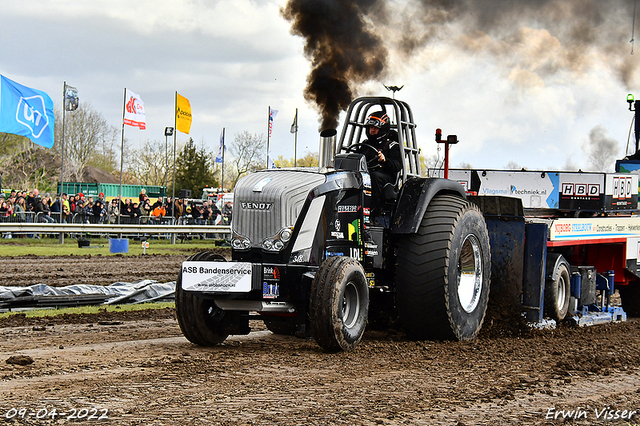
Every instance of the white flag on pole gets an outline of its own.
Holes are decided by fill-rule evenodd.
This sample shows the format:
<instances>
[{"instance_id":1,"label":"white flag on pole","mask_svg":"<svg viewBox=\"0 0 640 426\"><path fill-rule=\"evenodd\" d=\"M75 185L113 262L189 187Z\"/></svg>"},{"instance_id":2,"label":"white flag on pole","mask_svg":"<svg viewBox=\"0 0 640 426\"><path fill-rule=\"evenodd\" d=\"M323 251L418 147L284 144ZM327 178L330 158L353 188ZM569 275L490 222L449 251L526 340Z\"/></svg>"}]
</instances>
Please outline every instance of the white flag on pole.
<instances>
[{"instance_id":1,"label":"white flag on pole","mask_svg":"<svg viewBox=\"0 0 640 426\"><path fill-rule=\"evenodd\" d=\"M125 88L125 101L124 124L136 127L142 130L146 129L146 122L144 104L139 95Z\"/></svg>"}]
</instances>

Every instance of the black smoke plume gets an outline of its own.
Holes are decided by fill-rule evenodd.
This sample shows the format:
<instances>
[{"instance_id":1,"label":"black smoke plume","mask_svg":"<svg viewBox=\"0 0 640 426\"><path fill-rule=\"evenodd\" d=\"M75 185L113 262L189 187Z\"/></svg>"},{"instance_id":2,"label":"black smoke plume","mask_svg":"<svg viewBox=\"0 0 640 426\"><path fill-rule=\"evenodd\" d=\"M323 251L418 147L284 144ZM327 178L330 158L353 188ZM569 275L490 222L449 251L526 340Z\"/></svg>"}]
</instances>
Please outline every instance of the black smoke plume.
<instances>
[{"instance_id":1,"label":"black smoke plume","mask_svg":"<svg viewBox=\"0 0 640 426\"><path fill-rule=\"evenodd\" d=\"M631 55L634 0L289 0L280 13L292 23L291 32L306 39L305 54L312 62L312 70L308 77L305 98L316 103L322 115L321 129L336 127L339 112L346 108L362 83L389 77L398 66L429 68L428 59L421 59L421 54L437 44L447 46L449 54L463 62L468 55L489 55L495 58L514 85L525 88L546 84L548 78L557 75L559 71L567 71L575 78L596 68L613 70L626 87L630 88L636 79L637 56Z\"/></svg>"},{"instance_id":2,"label":"black smoke plume","mask_svg":"<svg viewBox=\"0 0 640 426\"><path fill-rule=\"evenodd\" d=\"M381 6L381 0L290 0L281 12L286 19L292 22L291 32L306 39L305 54L312 62L312 71L308 77L305 92L305 99L316 103L322 115L320 130L336 128L339 113L347 108L353 97L355 85L381 76L387 61L387 50L380 37L372 29L366 19L375 17Z\"/></svg>"}]
</instances>

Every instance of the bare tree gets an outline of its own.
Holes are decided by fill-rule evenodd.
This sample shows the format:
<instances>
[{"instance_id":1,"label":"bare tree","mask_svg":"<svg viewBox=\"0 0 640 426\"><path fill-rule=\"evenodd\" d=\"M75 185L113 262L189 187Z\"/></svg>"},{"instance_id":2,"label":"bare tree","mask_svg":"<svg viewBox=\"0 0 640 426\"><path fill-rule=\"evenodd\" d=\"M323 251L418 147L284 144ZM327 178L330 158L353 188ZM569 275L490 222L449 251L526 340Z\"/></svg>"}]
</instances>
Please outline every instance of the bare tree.
<instances>
[{"instance_id":1,"label":"bare tree","mask_svg":"<svg viewBox=\"0 0 640 426\"><path fill-rule=\"evenodd\" d=\"M89 103L81 103L76 111L66 113L66 121L64 125L64 155L65 163L63 180L67 181L71 179L79 179L82 171L92 160L96 160L101 165L107 164L112 167L119 164L119 159L115 152L120 153L118 131L115 127L109 125L102 114L93 109ZM54 150L62 156L62 116L60 111L56 111L56 121L55 132L55 139Z\"/></svg>"},{"instance_id":2,"label":"bare tree","mask_svg":"<svg viewBox=\"0 0 640 426\"><path fill-rule=\"evenodd\" d=\"M306 152L304 157L298 158L295 162L296 167L318 167L319 158L319 154L316 152ZM294 158L286 159L280 154L277 159L274 160L274 164L279 168L294 167Z\"/></svg>"},{"instance_id":3,"label":"bare tree","mask_svg":"<svg viewBox=\"0 0 640 426\"><path fill-rule=\"evenodd\" d=\"M419 157L421 172L422 176L428 176L429 170L432 169L438 169L443 167L443 162L438 160L438 156L434 154L428 156L420 153Z\"/></svg>"},{"instance_id":4,"label":"bare tree","mask_svg":"<svg viewBox=\"0 0 640 426\"><path fill-rule=\"evenodd\" d=\"M13 155L17 152L23 151L29 147L31 147L33 144L29 139L23 136L6 133L0 133L0 159L4 160L9 157Z\"/></svg>"},{"instance_id":5,"label":"bare tree","mask_svg":"<svg viewBox=\"0 0 640 426\"><path fill-rule=\"evenodd\" d=\"M264 167L264 157L266 149L266 143L264 135L251 134L247 131L243 131L235 134L234 139L229 148L232 158L231 164L229 172L229 179L232 183L233 188L238 180L244 175L248 173Z\"/></svg>"},{"instance_id":6,"label":"bare tree","mask_svg":"<svg viewBox=\"0 0 640 426\"><path fill-rule=\"evenodd\" d=\"M617 141L606 136L606 131L603 126L599 125L590 130L589 139L583 148L588 154L588 161L594 171L605 171L613 169L613 164L618 154L618 143Z\"/></svg>"},{"instance_id":7,"label":"bare tree","mask_svg":"<svg viewBox=\"0 0 640 426\"><path fill-rule=\"evenodd\" d=\"M139 149L134 150L131 163L128 168L131 174L135 176L142 184L147 185L165 186L165 178L170 179L173 177L167 171L167 162L165 148L168 150L168 157L169 169L173 160L173 146L169 147L165 147L165 141L161 140L149 140L147 139Z\"/></svg>"}]
</instances>

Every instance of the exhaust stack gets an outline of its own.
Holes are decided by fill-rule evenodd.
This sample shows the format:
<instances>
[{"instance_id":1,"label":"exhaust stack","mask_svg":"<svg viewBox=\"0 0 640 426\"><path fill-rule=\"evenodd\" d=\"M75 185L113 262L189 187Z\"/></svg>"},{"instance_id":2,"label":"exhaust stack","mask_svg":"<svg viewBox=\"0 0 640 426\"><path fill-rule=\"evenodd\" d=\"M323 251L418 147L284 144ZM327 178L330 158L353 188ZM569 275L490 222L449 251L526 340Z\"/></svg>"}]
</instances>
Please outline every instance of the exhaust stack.
<instances>
[{"instance_id":1,"label":"exhaust stack","mask_svg":"<svg viewBox=\"0 0 640 426\"><path fill-rule=\"evenodd\" d=\"M335 153L337 130L335 129L329 129L323 130L320 134L319 159L319 168L326 168L333 167L334 157Z\"/></svg>"}]
</instances>

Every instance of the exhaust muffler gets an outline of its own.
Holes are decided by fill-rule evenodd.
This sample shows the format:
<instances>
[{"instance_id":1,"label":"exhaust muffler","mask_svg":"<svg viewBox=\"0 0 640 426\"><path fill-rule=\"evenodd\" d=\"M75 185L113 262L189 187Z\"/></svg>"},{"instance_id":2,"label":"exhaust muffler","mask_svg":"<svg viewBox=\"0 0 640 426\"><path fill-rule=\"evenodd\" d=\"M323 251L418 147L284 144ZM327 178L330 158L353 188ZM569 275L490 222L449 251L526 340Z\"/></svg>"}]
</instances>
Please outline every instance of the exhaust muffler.
<instances>
[{"instance_id":1,"label":"exhaust muffler","mask_svg":"<svg viewBox=\"0 0 640 426\"><path fill-rule=\"evenodd\" d=\"M337 129L329 129L323 130L320 134L319 159L319 168L326 168L333 167L335 153L336 143Z\"/></svg>"}]
</instances>

